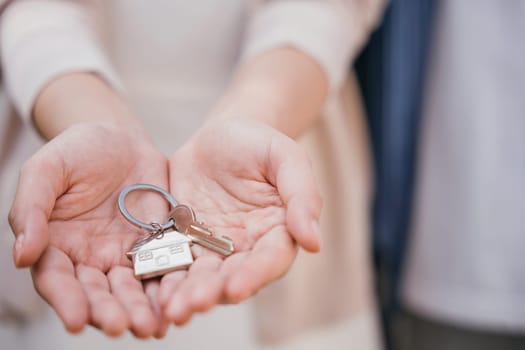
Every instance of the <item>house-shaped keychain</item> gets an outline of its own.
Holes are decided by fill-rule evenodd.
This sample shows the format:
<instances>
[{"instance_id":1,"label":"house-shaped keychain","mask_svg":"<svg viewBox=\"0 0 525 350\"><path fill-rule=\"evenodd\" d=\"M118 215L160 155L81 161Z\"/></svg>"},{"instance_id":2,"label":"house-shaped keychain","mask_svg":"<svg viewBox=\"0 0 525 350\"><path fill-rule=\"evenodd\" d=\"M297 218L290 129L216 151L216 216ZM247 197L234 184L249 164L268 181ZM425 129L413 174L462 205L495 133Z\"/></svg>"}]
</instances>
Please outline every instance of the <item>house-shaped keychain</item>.
<instances>
[{"instance_id":1,"label":"house-shaped keychain","mask_svg":"<svg viewBox=\"0 0 525 350\"><path fill-rule=\"evenodd\" d=\"M185 269L193 263L193 257L190 248L190 240L187 236L176 231L167 231L156 237L139 240L131 250L126 254L133 261L135 277L139 279L145 279L154 277L165 274L172 271Z\"/></svg>"}]
</instances>

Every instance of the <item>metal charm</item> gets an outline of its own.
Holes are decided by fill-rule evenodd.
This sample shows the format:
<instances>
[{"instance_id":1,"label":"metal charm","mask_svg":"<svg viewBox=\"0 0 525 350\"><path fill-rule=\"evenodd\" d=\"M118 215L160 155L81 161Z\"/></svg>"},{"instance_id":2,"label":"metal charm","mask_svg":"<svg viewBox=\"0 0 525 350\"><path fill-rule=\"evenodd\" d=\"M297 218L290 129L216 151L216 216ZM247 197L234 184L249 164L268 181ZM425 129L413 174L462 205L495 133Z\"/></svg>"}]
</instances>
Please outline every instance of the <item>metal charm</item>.
<instances>
[{"instance_id":1,"label":"metal charm","mask_svg":"<svg viewBox=\"0 0 525 350\"><path fill-rule=\"evenodd\" d=\"M150 233L147 237L138 239L132 247L126 254L133 262L135 276L139 279L145 279L160 276L172 271L186 269L193 263L193 257L190 248L190 244L191 240L185 235L174 230L174 225L171 221L163 225L156 223L146 224L137 219L130 214L125 205L125 199L128 194L135 190L145 190L159 192L173 206L177 206L177 201L167 192L157 186L145 184L134 184L123 189L119 196L118 205L123 216L131 223L146 230Z\"/></svg>"},{"instance_id":2,"label":"metal charm","mask_svg":"<svg viewBox=\"0 0 525 350\"><path fill-rule=\"evenodd\" d=\"M193 257L190 248L190 239L186 236L176 231L169 231L156 236L151 236L144 240L139 240L127 254L131 259L133 263L135 276L139 279L145 279L160 276L172 271L180 270L188 268L193 262Z\"/></svg>"},{"instance_id":3,"label":"metal charm","mask_svg":"<svg viewBox=\"0 0 525 350\"><path fill-rule=\"evenodd\" d=\"M234 245L233 240L226 236L216 237L210 228L196 220L195 213L191 207L179 204L171 194L159 187L147 184L134 184L123 189L118 198L118 206L123 216L132 224L149 232L149 236L138 239L126 254L133 262L136 278L144 279L162 275L175 270L185 269L193 263L193 258L190 248L191 243L198 244L224 256L230 256L234 251ZM152 223L148 224L137 219L130 214L125 205L126 196L131 192L137 190L153 191L162 195L170 204L172 209L165 224Z\"/></svg>"}]
</instances>

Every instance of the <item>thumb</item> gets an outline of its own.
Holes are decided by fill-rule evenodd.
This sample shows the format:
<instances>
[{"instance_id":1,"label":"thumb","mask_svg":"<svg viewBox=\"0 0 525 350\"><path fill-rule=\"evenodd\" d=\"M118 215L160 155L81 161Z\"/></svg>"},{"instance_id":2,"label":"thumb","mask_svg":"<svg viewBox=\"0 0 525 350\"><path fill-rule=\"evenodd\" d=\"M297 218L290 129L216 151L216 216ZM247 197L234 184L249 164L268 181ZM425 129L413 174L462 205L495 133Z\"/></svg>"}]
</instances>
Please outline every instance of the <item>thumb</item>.
<instances>
[{"instance_id":1,"label":"thumb","mask_svg":"<svg viewBox=\"0 0 525 350\"><path fill-rule=\"evenodd\" d=\"M273 138L269 152L271 175L270 180L277 188L287 208L286 221L289 232L299 245L311 252L317 252L320 248L320 231L319 224L322 202L309 159L305 151L295 141L283 135Z\"/></svg>"},{"instance_id":2,"label":"thumb","mask_svg":"<svg viewBox=\"0 0 525 350\"><path fill-rule=\"evenodd\" d=\"M21 171L18 183L16 195L9 214L9 222L16 237L13 255L16 267L25 267L33 265L40 257L48 245L48 221L55 204L57 197L61 195L65 187L63 164L58 157L51 152L47 152L48 148L44 147L25 163Z\"/></svg>"}]
</instances>

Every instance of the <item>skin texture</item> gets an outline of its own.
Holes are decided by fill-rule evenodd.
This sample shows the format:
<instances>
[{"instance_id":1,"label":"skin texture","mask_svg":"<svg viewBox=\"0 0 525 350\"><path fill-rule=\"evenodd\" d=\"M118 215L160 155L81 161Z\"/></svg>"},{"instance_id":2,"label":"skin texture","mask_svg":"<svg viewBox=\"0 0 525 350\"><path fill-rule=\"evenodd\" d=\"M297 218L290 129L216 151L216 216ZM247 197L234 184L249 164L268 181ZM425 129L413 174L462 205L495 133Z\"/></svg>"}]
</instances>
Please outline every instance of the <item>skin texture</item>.
<instances>
[{"instance_id":1,"label":"skin texture","mask_svg":"<svg viewBox=\"0 0 525 350\"><path fill-rule=\"evenodd\" d=\"M118 94L97 76L85 73L69 73L51 81L39 94L33 110L35 126L49 142L27 161L21 172L16 197L9 216L10 224L17 238L13 254L17 267L31 267L35 288L59 315L68 331L79 332L89 323L110 336L118 336L128 329L139 338L164 336L170 323L181 325L189 321L194 313L207 311L218 303L238 303L256 293L259 289L283 275L291 266L299 246L311 252L319 251L319 220L321 201L308 159L303 150L287 135L295 136L314 121L327 93L327 80L321 68L310 58L298 51L282 48L254 58L241 66L231 85L210 115L210 121L168 159L154 148L141 124ZM192 251L197 258L188 271L179 271L142 283L135 280L130 262L124 255L142 232L126 222L117 210L117 197L122 188L132 183L150 183L169 190L179 202L193 206L199 219L204 220L218 235L225 234L234 239L236 251L227 259L194 244ZM146 192L133 192L125 203L133 214L145 222L164 222L169 209L162 197Z\"/></svg>"},{"instance_id":2,"label":"skin texture","mask_svg":"<svg viewBox=\"0 0 525 350\"><path fill-rule=\"evenodd\" d=\"M212 227L216 235L227 235L235 241L235 253L226 258L195 245L194 254L198 257L188 272L176 272L163 278L161 282L159 300L168 319L180 325L188 321L193 313L206 311L217 303L238 303L253 295L266 284L280 277L289 269L296 255L296 241L310 251L319 251L319 234L318 223L321 207L321 199L317 191L310 164L303 150L290 138L259 122L233 120L208 123L183 147L170 158L170 190L178 200L195 208L198 217Z\"/></svg>"},{"instance_id":3,"label":"skin texture","mask_svg":"<svg viewBox=\"0 0 525 350\"><path fill-rule=\"evenodd\" d=\"M35 287L56 311L69 331L78 332L88 323L103 330L107 335L116 336L129 328L138 338L154 335L159 326L160 315L155 315L153 303L144 292L148 287L135 280L130 262L124 254L140 235L140 231L127 223L119 213L116 205L118 193L126 185L139 182L151 183L166 188L168 184L168 161L146 141L139 142L125 132L101 125L79 124L68 129L43 147L25 165L21 173L17 193L9 218L14 232L24 236L22 245L15 246L15 258L17 266L31 266ZM153 196L142 195L139 201L137 196L130 195L126 204L146 220L155 221L165 216L168 208L162 200Z\"/></svg>"}]
</instances>

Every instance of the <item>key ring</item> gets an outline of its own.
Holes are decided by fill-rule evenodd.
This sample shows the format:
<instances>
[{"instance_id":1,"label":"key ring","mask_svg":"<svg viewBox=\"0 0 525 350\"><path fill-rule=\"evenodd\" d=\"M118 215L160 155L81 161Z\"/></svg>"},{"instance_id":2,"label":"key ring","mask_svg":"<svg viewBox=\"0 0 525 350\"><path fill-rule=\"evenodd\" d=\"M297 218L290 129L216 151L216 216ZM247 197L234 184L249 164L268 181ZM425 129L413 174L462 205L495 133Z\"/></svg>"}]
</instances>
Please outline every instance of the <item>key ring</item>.
<instances>
[{"instance_id":1,"label":"key ring","mask_svg":"<svg viewBox=\"0 0 525 350\"><path fill-rule=\"evenodd\" d=\"M126 187L122 190L120 194L118 199L118 203L119 209L122 215L131 223L136 226L149 231L154 232L159 230L159 225L161 231L166 231L173 227L173 223L170 221L162 225L156 224L148 224L141 221L132 216L125 206L125 201L126 197L130 192L138 190L144 190L156 192L162 195L170 204L173 207L177 206L178 203L172 195L168 192L157 186L149 184L134 184Z\"/></svg>"}]
</instances>

